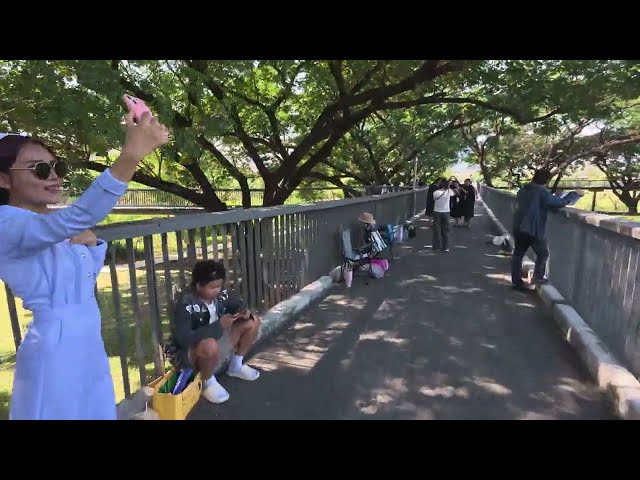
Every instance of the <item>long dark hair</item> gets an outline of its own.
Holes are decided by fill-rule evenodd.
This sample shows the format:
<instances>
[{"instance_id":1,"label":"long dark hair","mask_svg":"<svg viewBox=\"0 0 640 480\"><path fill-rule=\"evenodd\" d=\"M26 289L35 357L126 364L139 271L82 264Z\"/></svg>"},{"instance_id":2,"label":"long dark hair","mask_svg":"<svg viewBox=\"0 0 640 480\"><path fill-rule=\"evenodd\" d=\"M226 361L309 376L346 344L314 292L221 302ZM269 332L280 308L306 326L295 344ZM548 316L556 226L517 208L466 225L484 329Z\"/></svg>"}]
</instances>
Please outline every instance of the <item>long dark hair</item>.
<instances>
[{"instance_id":1,"label":"long dark hair","mask_svg":"<svg viewBox=\"0 0 640 480\"><path fill-rule=\"evenodd\" d=\"M40 146L48 151L52 156L56 157L55 152L43 142L28 136L12 135L8 135L0 139L0 173L8 174L10 169L13 165L23 148L30 144L34 144ZM8 189L0 188L0 205L5 205L9 203L10 194Z\"/></svg>"}]
</instances>

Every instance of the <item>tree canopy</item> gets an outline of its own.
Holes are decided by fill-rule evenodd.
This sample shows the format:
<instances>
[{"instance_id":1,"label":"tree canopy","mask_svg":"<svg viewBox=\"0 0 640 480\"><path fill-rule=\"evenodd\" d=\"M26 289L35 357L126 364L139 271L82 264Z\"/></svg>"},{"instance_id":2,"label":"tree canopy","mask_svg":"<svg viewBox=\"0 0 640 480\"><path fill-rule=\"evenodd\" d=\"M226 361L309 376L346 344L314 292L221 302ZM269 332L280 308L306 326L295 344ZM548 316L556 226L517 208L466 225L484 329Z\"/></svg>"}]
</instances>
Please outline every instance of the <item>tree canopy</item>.
<instances>
[{"instance_id":1,"label":"tree canopy","mask_svg":"<svg viewBox=\"0 0 640 480\"><path fill-rule=\"evenodd\" d=\"M609 123L624 102L640 97L639 63L630 61L556 60L489 61L425 60L250 60L228 61L182 60L105 60L15 61L0 61L0 121L6 130L27 132L44 138L78 167L102 172L109 164L124 134L119 124L125 108L120 98L126 92L143 99L174 132L174 141L161 152L148 158L133 180L181 196L212 211L226 208L215 192L217 186L236 186L242 190L244 207L250 206L250 187L256 176L264 187L264 206L283 204L297 187L318 182L339 186L348 194L355 194L360 184L410 182L415 159L420 177L426 178L442 172L458 160L460 152L468 151L470 160L480 162L486 182L510 169L505 151L521 149L521 134L559 140L563 131L588 122Z\"/></svg>"}]
</instances>

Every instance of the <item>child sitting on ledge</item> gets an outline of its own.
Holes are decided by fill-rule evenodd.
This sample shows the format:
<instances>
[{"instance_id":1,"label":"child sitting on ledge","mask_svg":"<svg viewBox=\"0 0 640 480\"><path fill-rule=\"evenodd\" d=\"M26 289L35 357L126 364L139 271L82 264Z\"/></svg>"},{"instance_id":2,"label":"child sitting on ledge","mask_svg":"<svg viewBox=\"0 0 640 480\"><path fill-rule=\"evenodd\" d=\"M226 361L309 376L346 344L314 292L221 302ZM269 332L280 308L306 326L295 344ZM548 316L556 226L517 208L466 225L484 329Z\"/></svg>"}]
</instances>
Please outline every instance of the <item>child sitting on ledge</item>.
<instances>
[{"instance_id":1,"label":"child sitting on ledge","mask_svg":"<svg viewBox=\"0 0 640 480\"><path fill-rule=\"evenodd\" d=\"M173 331L165 350L172 366L178 370L189 369L199 372L204 383L203 396L212 403L219 404L229 399L229 393L217 381L214 374L218 359L218 341L227 331L235 353L230 359L227 375L249 381L257 380L260 372L242 363L243 359L257 338L260 326L260 318L247 309L241 299L229 298L224 287L226 272L223 263L212 260L198 261L193 268L190 287L175 303Z\"/></svg>"}]
</instances>

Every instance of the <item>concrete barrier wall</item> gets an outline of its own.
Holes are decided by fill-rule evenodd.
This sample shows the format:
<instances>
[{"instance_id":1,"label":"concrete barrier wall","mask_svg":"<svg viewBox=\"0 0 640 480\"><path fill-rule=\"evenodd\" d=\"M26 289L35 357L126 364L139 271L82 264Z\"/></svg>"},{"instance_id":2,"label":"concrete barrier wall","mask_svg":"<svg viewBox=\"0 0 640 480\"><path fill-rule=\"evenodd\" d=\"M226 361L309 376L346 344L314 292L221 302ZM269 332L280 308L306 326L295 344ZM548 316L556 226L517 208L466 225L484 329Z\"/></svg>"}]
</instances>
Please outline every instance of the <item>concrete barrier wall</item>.
<instances>
[{"instance_id":1,"label":"concrete barrier wall","mask_svg":"<svg viewBox=\"0 0 640 480\"><path fill-rule=\"evenodd\" d=\"M548 218L547 233L550 251L549 269L548 273L550 281L604 342L617 357L626 362L628 367L636 376L640 376L640 223L616 219L607 215L588 212L569 207L551 212ZM515 194L487 187L482 187L481 194L485 202L507 229L512 229L512 220L515 209ZM533 251L528 254L534 258Z\"/></svg>"}]
</instances>

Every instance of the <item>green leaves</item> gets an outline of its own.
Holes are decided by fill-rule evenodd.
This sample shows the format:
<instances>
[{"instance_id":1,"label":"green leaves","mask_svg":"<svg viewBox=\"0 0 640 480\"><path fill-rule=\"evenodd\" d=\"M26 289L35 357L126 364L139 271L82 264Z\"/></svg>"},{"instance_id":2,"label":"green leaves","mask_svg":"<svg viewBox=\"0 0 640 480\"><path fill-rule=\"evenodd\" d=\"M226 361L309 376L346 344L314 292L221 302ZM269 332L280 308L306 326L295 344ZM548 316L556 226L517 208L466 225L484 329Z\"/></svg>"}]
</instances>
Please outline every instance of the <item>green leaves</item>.
<instances>
[{"instance_id":1,"label":"green leaves","mask_svg":"<svg viewBox=\"0 0 640 480\"><path fill-rule=\"evenodd\" d=\"M169 148L174 153L150 169L156 177L188 188L201 187L184 165L196 165L213 186L243 187L258 170L266 187L265 202L282 203L300 183L320 180L314 172L358 183L403 180L412 170L411 158L416 157L423 176L446 169L468 145L459 128L465 124L471 139L485 138L486 171L500 175L513 166L514 158L528 158L524 147L534 142L520 135L538 135L556 139L567 125L575 125L585 118L610 125L612 130L624 128L622 109L630 100L640 97L640 67L636 61L552 60L480 61L426 60L248 60L232 61L172 60L18 61L0 61L0 122L4 127L39 134L53 144L65 157L82 161L92 154L102 154L121 145L124 136L119 122L125 110L120 97L125 91L144 99L159 118L173 129L175 141Z\"/></svg>"}]
</instances>

